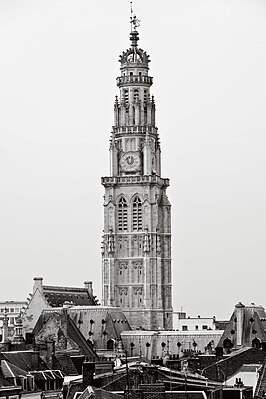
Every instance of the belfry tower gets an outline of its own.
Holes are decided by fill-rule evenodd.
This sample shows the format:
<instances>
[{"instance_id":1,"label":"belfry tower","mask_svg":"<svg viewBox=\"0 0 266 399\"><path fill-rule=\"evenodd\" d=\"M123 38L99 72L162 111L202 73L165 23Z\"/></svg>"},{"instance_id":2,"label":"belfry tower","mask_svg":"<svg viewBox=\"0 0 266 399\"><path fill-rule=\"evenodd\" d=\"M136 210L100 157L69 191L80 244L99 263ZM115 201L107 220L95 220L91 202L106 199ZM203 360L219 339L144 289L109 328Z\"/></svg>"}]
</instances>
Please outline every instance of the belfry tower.
<instances>
[{"instance_id":1,"label":"belfry tower","mask_svg":"<svg viewBox=\"0 0 266 399\"><path fill-rule=\"evenodd\" d=\"M104 230L102 250L103 305L121 307L133 329L140 328L151 330L156 329L172 329L172 295L171 272L171 207L165 191L169 185L169 179L161 178L161 153L158 133L155 123L155 105L154 98L150 94L150 88L154 79L148 75L149 55L138 47L139 34L134 28L130 35L131 47L120 55L121 75L117 79L117 83L120 93L116 97L114 107L114 125L112 131L110 143L110 177L102 177L102 183L105 188L104 205Z\"/></svg>"}]
</instances>

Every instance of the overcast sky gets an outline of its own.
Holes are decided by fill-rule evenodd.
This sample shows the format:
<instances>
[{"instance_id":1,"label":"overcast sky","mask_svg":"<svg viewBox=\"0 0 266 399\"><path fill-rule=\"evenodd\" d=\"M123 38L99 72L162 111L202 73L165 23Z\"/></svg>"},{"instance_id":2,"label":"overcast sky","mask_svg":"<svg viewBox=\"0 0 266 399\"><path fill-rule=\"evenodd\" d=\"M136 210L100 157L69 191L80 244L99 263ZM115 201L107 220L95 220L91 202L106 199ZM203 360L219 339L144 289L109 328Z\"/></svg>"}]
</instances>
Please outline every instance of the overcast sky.
<instances>
[{"instance_id":1,"label":"overcast sky","mask_svg":"<svg viewBox=\"0 0 266 399\"><path fill-rule=\"evenodd\" d=\"M182 309L192 316L214 316L227 319L238 301L266 305L265 283L266 275L266 145L266 0L134 0L134 10L141 21L140 44L151 56L150 75L154 77L153 92L157 107L157 123L161 140L163 176L172 179L168 194L172 205L173 305L175 310ZM85 280L93 279L95 292L101 301L101 238L103 226L103 190L99 177L108 175L109 156L108 146L113 118L114 97L118 92L115 79L119 74L118 55L129 46L129 0L0 0L0 260L1 274L0 300L24 300L32 289L33 276L42 276L46 285L82 286Z\"/></svg>"}]
</instances>

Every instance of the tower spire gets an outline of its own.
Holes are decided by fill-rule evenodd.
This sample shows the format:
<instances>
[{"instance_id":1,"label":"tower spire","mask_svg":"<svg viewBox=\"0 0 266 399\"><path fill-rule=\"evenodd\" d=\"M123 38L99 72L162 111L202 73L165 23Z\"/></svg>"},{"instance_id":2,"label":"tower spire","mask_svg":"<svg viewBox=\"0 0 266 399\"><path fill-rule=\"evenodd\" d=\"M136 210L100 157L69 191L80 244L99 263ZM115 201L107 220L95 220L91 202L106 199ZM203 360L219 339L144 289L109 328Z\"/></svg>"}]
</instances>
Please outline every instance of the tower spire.
<instances>
[{"instance_id":1,"label":"tower spire","mask_svg":"<svg viewBox=\"0 0 266 399\"><path fill-rule=\"evenodd\" d=\"M165 191L169 185L169 179L161 178L161 154L158 130L155 124L155 103L150 91L154 79L149 74L149 55L138 46L138 31L139 21L133 13L132 1L130 1L130 17L131 29L130 36L131 46L120 54L120 75L116 80L120 95L115 99L114 110L114 124L112 132L110 150L110 176L102 177L102 183L105 188L104 217L104 230L102 250L103 302L104 306L118 306L122 309L132 328L157 329L172 329L171 257L171 207Z\"/></svg>"}]
</instances>

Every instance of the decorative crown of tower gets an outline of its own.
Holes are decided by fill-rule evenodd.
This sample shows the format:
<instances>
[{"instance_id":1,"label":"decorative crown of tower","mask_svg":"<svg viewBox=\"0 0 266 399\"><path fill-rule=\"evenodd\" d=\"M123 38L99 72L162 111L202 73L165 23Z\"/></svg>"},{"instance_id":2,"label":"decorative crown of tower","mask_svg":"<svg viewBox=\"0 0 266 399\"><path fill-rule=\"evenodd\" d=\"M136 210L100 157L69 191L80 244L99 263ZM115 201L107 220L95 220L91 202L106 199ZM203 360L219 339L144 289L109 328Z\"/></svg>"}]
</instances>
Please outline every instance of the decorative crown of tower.
<instances>
[{"instance_id":1,"label":"decorative crown of tower","mask_svg":"<svg viewBox=\"0 0 266 399\"><path fill-rule=\"evenodd\" d=\"M131 48L130 48L123 52L119 59L120 62L122 67L132 66L132 64L142 64L141 66L148 68L148 63L150 62L149 57L149 55L143 50L139 48L137 43L139 39L139 34L137 31L133 31L130 35L131 44Z\"/></svg>"}]
</instances>

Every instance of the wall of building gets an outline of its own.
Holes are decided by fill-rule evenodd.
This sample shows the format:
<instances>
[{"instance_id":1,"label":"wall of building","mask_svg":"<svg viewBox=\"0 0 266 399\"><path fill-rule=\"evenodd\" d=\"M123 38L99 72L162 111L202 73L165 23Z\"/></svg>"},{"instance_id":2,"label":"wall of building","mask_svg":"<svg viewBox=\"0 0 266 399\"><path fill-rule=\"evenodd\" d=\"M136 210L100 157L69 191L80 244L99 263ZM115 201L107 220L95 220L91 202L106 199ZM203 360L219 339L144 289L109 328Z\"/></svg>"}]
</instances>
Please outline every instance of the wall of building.
<instances>
[{"instance_id":1,"label":"wall of building","mask_svg":"<svg viewBox=\"0 0 266 399\"><path fill-rule=\"evenodd\" d=\"M10 338L13 336L15 328L15 323L16 319L19 315L22 310L23 307L26 306L26 301L1 301L0 304L0 334L2 337L2 334L3 318L5 314L8 319L8 338Z\"/></svg>"},{"instance_id":2,"label":"wall of building","mask_svg":"<svg viewBox=\"0 0 266 399\"><path fill-rule=\"evenodd\" d=\"M211 317L204 318L199 315L197 317L193 317L187 316L188 315L184 312L173 312L173 327L175 330L184 331L193 331L210 330L214 330L216 329L215 324L216 319L215 316Z\"/></svg>"},{"instance_id":3,"label":"wall of building","mask_svg":"<svg viewBox=\"0 0 266 399\"><path fill-rule=\"evenodd\" d=\"M182 332L172 331L143 331L125 331L121 333L124 348L127 349L129 354L133 356L143 356L149 359L159 358L163 358L169 355L182 357L189 351L193 351L196 353L206 353L206 351L214 350L218 343L223 332L222 330L215 331L211 330L192 332L186 331Z\"/></svg>"}]
</instances>

